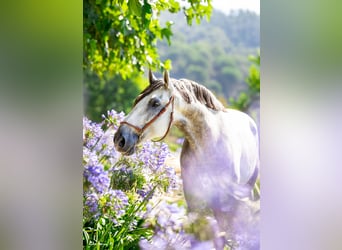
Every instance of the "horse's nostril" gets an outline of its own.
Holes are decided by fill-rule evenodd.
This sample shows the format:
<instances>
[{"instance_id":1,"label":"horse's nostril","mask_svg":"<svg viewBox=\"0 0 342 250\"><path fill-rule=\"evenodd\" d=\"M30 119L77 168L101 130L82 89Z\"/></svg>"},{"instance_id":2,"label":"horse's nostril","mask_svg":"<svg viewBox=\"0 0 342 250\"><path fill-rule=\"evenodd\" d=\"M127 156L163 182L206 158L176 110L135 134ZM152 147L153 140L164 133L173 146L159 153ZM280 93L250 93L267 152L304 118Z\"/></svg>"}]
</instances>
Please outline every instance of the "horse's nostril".
<instances>
[{"instance_id":1,"label":"horse's nostril","mask_svg":"<svg viewBox=\"0 0 342 250\"><path fill-rule=\"evenodd\" d=\"M122 135L118 143L118 145L121 149L122 148L125 146L125 139Z\"/></svg>"},{"instance_id":2,"label":"horse's nostril","mask_svg":"<svg viewBox=\"0 0 342 250\"><path fill-rule=\"evenodd\" d=\"M115 148L117 151L122 153L126 155L130 155L133 153L134 153L135 146L137 142L138 138L136 134L128 127L123 126L119 128L119 129L115 134L113 140L114 138L114 142Z\"/></svg>"}]
</instances>

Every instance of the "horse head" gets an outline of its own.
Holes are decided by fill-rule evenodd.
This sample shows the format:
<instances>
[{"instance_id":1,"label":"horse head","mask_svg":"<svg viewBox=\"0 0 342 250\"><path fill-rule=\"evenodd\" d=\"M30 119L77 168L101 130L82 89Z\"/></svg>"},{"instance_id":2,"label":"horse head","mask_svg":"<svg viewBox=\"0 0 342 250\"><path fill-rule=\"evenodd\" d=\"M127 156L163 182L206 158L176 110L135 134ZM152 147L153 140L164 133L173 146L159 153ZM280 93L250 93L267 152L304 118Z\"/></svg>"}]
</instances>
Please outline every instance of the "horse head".
<instances>
[{"instance_id":1,"label":"horse head","mask_svg":"<svg viewBox=\"0 0 342 250\"><path fill-rule=\"evenodd\" d=\"M174 101L174 97L172 94L171 86L168 72L166 70L163 75L163 79L157 79L149 69L149 85L136 99L134 103L133 108L121 123L120 126L114 136L114 143L116 150L124 154L129 155L134 154L136 147L140 142L158 137L162 137L160 140L166 137L172 124L173 119Z\"/></svg>"}]
</instances>

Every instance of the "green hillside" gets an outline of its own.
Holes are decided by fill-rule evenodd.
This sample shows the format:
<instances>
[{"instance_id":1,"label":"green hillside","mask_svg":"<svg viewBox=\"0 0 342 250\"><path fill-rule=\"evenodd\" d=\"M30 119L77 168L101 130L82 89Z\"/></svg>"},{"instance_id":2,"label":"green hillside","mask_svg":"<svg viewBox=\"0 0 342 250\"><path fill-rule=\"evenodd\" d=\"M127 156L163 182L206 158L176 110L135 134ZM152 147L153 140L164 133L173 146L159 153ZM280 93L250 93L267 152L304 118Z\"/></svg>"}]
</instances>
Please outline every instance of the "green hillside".
<instances>
[{"instance_id":1,"label":"green hillside","mask_svg":"<svg viewBox=\"0 0 342 250\"><path fill-rule=\"evenodd\" d=\"M172 59L172 65L171 76L175 78L186 78L194 80L206 86L225 99L236 96L239 91L247 87L245 80L248 75L248 71L251 63L248 59L248 55L256 55L260 45L260 16L253 12L245 11L233 12L227 15L217 10L214 10L211 17L210 22L203 20L200 25L193 24L192 26L188 26L182 13L175 14L165 13L161 15L161 21L165 22L170 20L174 23L172 27L173 33L172 43L170 47L166 42L160 42L158 45L159 52L162 60Z\"/></svg>"}]
</instances>

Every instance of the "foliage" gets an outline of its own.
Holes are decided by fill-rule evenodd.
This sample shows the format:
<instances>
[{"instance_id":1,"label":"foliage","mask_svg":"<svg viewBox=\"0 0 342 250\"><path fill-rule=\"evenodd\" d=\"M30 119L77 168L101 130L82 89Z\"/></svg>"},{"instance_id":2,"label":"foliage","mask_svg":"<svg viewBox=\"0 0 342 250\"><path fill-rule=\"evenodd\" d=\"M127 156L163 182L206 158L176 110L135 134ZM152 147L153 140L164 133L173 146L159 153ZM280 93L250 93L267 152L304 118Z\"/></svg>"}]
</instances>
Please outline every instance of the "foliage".
<instances>
[{"instance_id":1,"label":"foliage","mask_svg":"<svg viewBox=\"0 0 342 250\"><path fill-rule=\"evenodd\" d=\"M169 45L173 34L171 27L173 23L168 21L161 25L159 19L161 12L166 11L173 13L181 11L185 14L188 24L191 25L194 18L198 24L203 17L209 19L212 9L211 0L188 0L186 4L181 5L181 1L175 0L168 1L162 0L151 1L147 0L140 1L138 0L98 0L94 1L86 0L83 3L84 22L83 20L84 36L83 41L84 47L83 64L84 68L96 73L100 78L107 74L111 75L120 74L124 79L131 76L133 72L139 71L143 71L143 66L146 64L153 68L158 68L163 67L168 69L171 66L169 61L162 63L159 58L156 45L157 41L166 39Z\"/></svg>"},{"instance_id":2,"label":"foliage","mask_svg":"<svg viewBox=\"0 0 342 250\"><path fill-rule=\"evenodd\" d=\"M167 145L163 143L145 143L136 154L128 158L121 155L114 150L112 141L113 135L124 115L123 113L118 113L113 110L103 116L104 120L100 123L91 122L88 118L83 118L83 154L84 176L84 191L83 244L85 249L93 249L101 247L101 249L137 249L141 238L150 239L154 230L143 225L147 214L146 208L152 198L169 192L178 186L179 179L175 174L174 169L165 165L165 159L169 153Z\"/></svg>"},{"instance_id":3,"label":"foliage","mask_svg":"<svg viewBox=\"0 0 342 250\"><path fill-rule=\"evenodd\" d=\"M248 87L247 91L245 91L241 92L239 96L236 98L230 98L230 102L232 107L246 112L255 101L259 101L260 97L260 52L256 57L252 56L248 59L254 63L250 68L249 75L247 79L246 80Z\"/></svg>"},{"instance_id":4,"label":"foliage","mask_svg":"<svg viewBox=\"0 0 342 250\"><path fill-rule=\"evenodd\" d=\"M130 78L125 80L118 75L113 77L107 78L108 77L101 78L93 72L85 72L84 91L85 112L88 118L92 120L97 122L101 121L101 114L105 114L107 110L113 109L122 111L127 112L132 108L133 101L147 83L146 79L139 75L135 74Z\"/></svg>"}]
</instances>

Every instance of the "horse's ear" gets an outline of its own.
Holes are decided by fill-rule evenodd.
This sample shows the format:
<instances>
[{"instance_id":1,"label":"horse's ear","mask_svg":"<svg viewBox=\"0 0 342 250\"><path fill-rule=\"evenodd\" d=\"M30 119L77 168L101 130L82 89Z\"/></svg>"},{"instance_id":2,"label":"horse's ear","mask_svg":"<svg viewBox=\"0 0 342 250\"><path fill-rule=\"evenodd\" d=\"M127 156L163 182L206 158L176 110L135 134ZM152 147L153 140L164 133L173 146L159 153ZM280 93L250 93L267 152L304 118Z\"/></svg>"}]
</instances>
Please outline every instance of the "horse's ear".
<instances>
[{"instance_id":1,"label":"horse's ear","mask_svg":"<svg viewBox=\"0 0 342 250\"><path fill-rule=\"evenodd\" d=\"M169 88L169 75L168 71L165 70L163 76L166 89L167 88Z\"/></svg>"},{"instance_id":2,"label":"horse's ear","mask_svg":"<svg viewBox=\"0 0 342 250\"><path fill-rule=\"evenodd\" d=\"M153 84L154 81L157 80L153 73L152 72L150 68L149 71L149 83L150 85Z\"/></svg>"}]
</instances>

